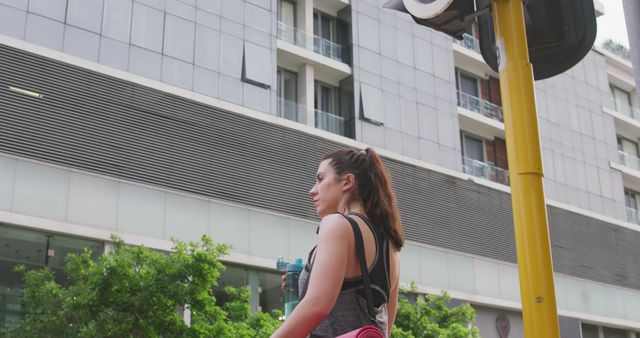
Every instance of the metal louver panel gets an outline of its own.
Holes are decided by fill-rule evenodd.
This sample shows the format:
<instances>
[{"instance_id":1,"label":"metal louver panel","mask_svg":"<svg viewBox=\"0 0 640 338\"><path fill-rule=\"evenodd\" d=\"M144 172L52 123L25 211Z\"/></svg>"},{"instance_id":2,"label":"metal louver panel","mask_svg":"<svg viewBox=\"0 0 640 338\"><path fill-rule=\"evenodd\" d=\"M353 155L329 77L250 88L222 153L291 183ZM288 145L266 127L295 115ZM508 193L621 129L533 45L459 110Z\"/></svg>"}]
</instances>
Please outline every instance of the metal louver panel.
<instances>
[{"instance_id":1,"label":"metal louver panel","mask_svg":"<svg viewBox=\"0 0 640 338\"><path fill-rule=\"evenodd\" d=\"M307 192L313 183L316 167L321 156L342 145L323 138L225 111L180 97L8 47L0 45L0 152L40 160L120 178L203 195L267 209L308 219L316 219ZM393 178L405 227L406 239L510 262L516 261L510 195L467 181L387 158L386 163ZM640 236L637 232L549 206L550 231L556 271L585 279L640 289ZM6 90L10 85L43 93L45 98L39 99Z\"/></svg>"}]
</instances>

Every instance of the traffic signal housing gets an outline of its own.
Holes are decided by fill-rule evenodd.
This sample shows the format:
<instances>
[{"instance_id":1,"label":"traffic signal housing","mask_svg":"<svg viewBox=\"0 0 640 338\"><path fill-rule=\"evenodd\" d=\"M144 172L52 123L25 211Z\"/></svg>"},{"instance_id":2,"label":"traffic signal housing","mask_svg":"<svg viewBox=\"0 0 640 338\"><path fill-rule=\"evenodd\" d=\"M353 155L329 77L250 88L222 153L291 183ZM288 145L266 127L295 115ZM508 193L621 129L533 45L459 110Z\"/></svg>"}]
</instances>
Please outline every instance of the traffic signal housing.
<instances>
[{"instance_id":1,"label":"traffic signal housing","mask_svg":"<svg viewBox=\"0 0 640 338\"><path fill-rule=\"evenodd\" d=\"M539 80L548 78L566 71L583 59L592 47L596 37L597 27L593 0L523 0L528 49L530 61L533 67L534 79ZM499 66L499 58L496 47L493 19L490 13L480 15L477 19L480 36L480 49L484 60L494 71L498 72ZM491 5L491 0L477 0L478 6L486 7Z\"/></svg>"},{"instance_id":2,"label":"traffic signal housing","mask_svg":"<svg viewBox=\"0 0 640 338\"><path fill-rule=\"evenodd\" d=\"M593 0L518 0L523 2L529 55L533 67L534 79L539 80L551 77L568 70L584 58L593 45L597 31L597 27ZM477 17L480 36L480 49L484 60L494 71L499 72L499 63L491 10L492 0L390 0L383 6L410 14L416 23L430 27L460 40L465 32Z\"/></svg>"}]
</instances>

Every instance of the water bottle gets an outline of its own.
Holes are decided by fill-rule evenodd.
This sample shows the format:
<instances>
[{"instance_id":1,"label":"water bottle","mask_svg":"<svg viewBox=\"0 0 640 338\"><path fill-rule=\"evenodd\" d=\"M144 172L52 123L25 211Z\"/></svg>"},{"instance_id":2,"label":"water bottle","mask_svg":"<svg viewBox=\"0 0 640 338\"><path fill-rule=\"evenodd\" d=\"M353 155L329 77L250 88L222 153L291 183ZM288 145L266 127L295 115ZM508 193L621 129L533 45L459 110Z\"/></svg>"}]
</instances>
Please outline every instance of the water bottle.
<instances>
[{"instance_id":1,"label":"water bottle","mask_svg":"<svg viewBox=\"0 0 640 338\"><path fill-rule=\"evenodd\" d=\"M285 295L284 299L285 305L285 318L287 318L293 311L299 302L299 291L298 282L300 274L303 268L302 259L299 258L295 260L295 263L287 264L286 268L285 283Z\"/></svg>"},{"instance_id":2,"label":"water bottle","mask_svg":"<svg viewBox=\"0 0 640 338\"><path fill-rule=\"evenodd\" d=\"M285 262L283 256L278 256L276 264L276 269L284 274L285 272L286 274L286 268L288 264L289 263Z\"/></svg>"}]
</instances>

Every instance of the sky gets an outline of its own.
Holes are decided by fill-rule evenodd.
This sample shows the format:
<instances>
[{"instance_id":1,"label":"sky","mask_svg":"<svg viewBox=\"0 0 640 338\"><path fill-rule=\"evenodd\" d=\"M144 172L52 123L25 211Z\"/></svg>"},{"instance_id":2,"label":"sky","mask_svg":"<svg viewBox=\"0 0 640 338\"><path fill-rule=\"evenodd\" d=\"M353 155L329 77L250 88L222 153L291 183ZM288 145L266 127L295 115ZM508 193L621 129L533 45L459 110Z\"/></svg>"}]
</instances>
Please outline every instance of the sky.
<instances>
[{"instance_id":1,"label":"sky","mask_svg":"<svg viewBox=\"0 0 640 338\"><path fill-rule=\"evenodd\" d=\"M599 0L604 6L605 14L597 19L598 31L595 44L600 45L602 41L611 38L615 41L620 43L628 47L629 45L623 10L622 0Z\"/></svg>"}]
</instances>

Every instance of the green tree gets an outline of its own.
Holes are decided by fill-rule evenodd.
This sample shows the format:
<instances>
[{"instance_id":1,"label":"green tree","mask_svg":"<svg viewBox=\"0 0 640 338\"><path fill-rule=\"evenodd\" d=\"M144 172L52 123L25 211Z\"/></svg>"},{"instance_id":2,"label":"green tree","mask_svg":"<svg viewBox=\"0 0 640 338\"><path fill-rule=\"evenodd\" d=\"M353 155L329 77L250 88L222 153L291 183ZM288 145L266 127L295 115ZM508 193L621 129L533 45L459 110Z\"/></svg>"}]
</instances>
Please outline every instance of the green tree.
<instances>
[{"instance_id":1,"label":"green tree","mask_svg":"<svg viewBox=\"0 0 640 338\"><path fill-rule=\"evenodd\" d=\"M227 337L262 337L270 335L281 323L276 319L280 314L251 313L249 306L249 291L245 288L225 288L230 300L221 307L216 301L213 289L224 266L218 259L229 251L227 246L213 244L210 238L203 236L202 242L194 243L174 242L175 250L167 254L144 247L128 246L114 236L115 249L93 261L89 250L81 254L70 254L66 257L65 272L69 282L64 286L55 282L53 272L47 268L28 270L20 265L16 269L24 274L25 285L22 293L22 304L25 315L24 320L4 329L0 336L15 337ZM190 325L185 324L182 308L188 308L191 314Z\"/></svg>"},{"instance_id":2,"label":"green tree","mask_svg":"<svg viewBox=\"0 0 640 338\"><path fill-rule=\"evenodd\" d=\"M479 331L475 324L476 316L475 311L469 304L465 304L455 307L449 307L451 298L445 291L440 295L421 295L417 294L415 284L412 283L410 290L404 290L400 291L406 296L399 300L397 309L396 321L392 331L392 338L479 338ZM410 298L415 298L415 302L411 301Z\"/></svg>"}]
</instances>

